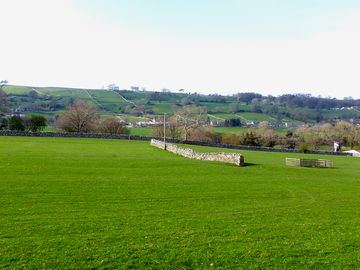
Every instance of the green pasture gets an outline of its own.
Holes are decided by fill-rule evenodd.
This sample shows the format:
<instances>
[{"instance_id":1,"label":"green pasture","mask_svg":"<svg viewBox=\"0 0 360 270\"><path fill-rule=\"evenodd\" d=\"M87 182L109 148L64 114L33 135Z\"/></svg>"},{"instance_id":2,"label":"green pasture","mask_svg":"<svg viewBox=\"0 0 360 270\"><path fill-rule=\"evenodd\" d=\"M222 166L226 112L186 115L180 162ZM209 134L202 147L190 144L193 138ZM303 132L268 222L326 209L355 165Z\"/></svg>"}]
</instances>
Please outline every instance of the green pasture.
<instances>
[{"instance_id":1,"label":"green pasture","mask_svg":"<svg viewBox=\"0 0 360 270\"><path fill-rule=\"evenodd\" d=\"M132 127L131 129L130 127L130 134L136 136L152 136L152 128L145 127L141 128Z\"/></svg>"},{"instance_id":2,"label":"green pasture","mask_svg":"<svg viewBox=\"0 0 360 270\"><path fill-rule=\"evenodd\" d=\"M248 121L252 121L257 122L266 121L270 122L275 121L277 120L275 118L265 114L259 113L243 112L245 113L236 113L237 117L238 116L242 119Z\"/></svg>"},{"instance_id":3,"label":"green pasture","mask_svg":"<svg viewBox=\"0 0 360 270\"><path fill-rule=\"evenodd\" d=\"M155 114L173 114L175 105L170 103L166 103L162 102L163 103L154 103L154 106L153 104L152 108Z\"/></svg>"},{"instance_id":4,"label":"green pasture","mask_svg":"<svg viewBox=\"0 0 360 270\"><path fill-rule=\"evenodd\" d=\"M212 111L215 110L223 112L227 112L229 111L229 107L230 103L224 103L206 102L200 102L199 105L203 107L206 107L208 111ZM240 110L241 109L246 109L247 107L247 106L242 104L238 104Z\"/></svg>"},{"instance_id":5,"label":"green pasture","mask_svg":"<svg viewBox=\"0 0 360 270\"><path fill-rule=\"evenodd\" d=\"M130 115L122 114L120 114L116 115L125 121L128 122L145 122L151 120L152 118L146 116L142 117L138 117Z\"/></svg>"},{"instance_id":6,"label":"green pasture","mask_svg":"<svg viewBox=\"0 0 360 270\"><path fill-rule=\"evenodd\" d=\"M336 169L293 168L284 166L284 157L301 157L305 155L241 151L246 161L246 167L187 159L150 146L148 142L116 140L57 138L0 137L0 218L0 269L223 269L360 269L360 159L350 157L306 156L333 159ZM230 150L192 146L199 151L234 151Z\"/></svg>"},{"instance_id":7,"label":"green pasture","mask_svg":"<svg viewBox=\"0 0 360 270\"><path fill-rule=\"evenodd\" d=\"M221 113L211 114L212 117L215 118L226 120L232 119L235 118L235 119L238 118L242 120L247 122L250 121L258 122L262 121L266 121L271 122L276 120L276 119L268 115L267 115L260 113L245 112L241 113Z\"/></svg>"},{"instance_id":8,"label":"green pasture","mask_svg":"<svg viewBox=\"0 0 360 270\"><path fill-rule=\"evenodd\" d=\"M237 134L241 134L244 132L251 130L251 128L243 127L213 127L212 129L214 132L223 133ZM281 135L285 135L287 133L288 129L284 129L279 128L274 130L276 131L275 132Z\"/></svg>"},{"instance_id":9,"label":"green pasture","mask_svg":"<svg viewBox=\"0 0 360 270\"><path fill-rule=\"evenodd\" d=\"M343 118L360 117L360 111L356 109L352 109L350 110L323 110L322 113L325 117L336 118Z\"/></svg>"},{"instance_id":10,"label":"green pasture","mask_svg":"<svg viewBox=\"0 0 360 270\"><path fill-rule=\"evenodd\" d=\"M41 93L49 95L54 96L71 97L75 99L87 100L91 100L85 89L62 88L56 87L37 87L36 90Z\"/></svg>"},{"instance_id":11,"label":"green pasture","mask_svg":"<svg viewBox=\"0 0 360 270\"><path fill-rule=\"evenodd\" d=\"M18 86L6 85L8 86L4 86L3 89L4 90L6 94L19 95L25 95L31 92L31 87L23 86Z\"/></svg>"},{"instance_id":12,"label":"green pasture","mask_svg":"<svg viewBox=\"0 0 360 270\"><path fill-rule=\"evenodd\" d=\"M218 120L224 120L222 121L228 120L234 118L239 118L236 114L232 113L218 113L214 114L209 114L209 117L211 117L211 120L217 119Z\"/></svg>"},{"instance_id":13,"label":"green pasture","mask_svg":"<svg viewBox=\"0 0 360 270\"><path fill-rule=\"evenodd\" d=\"M244 127L213 127L212 129L214 132L223 133L239 134L243 133L243 132L248 130L248 128Z\"/></svg>"}]
</instances>

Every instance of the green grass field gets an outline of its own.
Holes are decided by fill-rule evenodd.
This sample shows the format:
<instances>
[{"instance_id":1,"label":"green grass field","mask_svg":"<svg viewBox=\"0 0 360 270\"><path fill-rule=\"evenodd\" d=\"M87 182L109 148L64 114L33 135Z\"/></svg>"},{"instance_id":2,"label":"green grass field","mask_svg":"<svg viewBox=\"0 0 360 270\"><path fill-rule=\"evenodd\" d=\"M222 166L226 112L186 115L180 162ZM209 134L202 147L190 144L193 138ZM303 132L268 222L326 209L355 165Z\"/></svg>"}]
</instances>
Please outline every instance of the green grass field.
<instances>
[{"instance_id":1,"label":"green grass field","mask_svg":"<svg viewBox=\"0 0 360 270\"><path fill-rule=\"evenodd\" d=\"M224 133L236 134L240 134L248 130L248 128L244 127L214 127L211 129L215 132Z\"/></svg>"},{"instance_id":2,"label":"green grass field","mask_svg":"<svg viewBox=\"0 0 360 270\"><path fill-rule=\"evenodd\" d=\"M234 134L241 134L252 129L244 127L214 127L211 129L215 132L223 133ZM286 129L275 129L275 132L279 134L285 135L287 131Z\"/></svg>"},{"instance_id":3,"label":"green grass field","mask_svg":"<svg viewBox=\"0 0 360 270\"><path fill-rule=\"evenodd\" d=\"M32 89L31 87L23 86L4 86L4 88L3 90L8 94L23 95L27 94L32 91Z\"/></svg>"},{"instance_id":4,"label":"green grass field","mask_svg":"<svg viewBox=\"0 0 360 270\"><path fill-rule=\"evenodd\" d=\"M360 269L360 159L348 157L324 157L334 160L336 169L293 168L284 166L284 158L302 155L240 151L244 154L247 166L242 168L227 164L191 160L149 146L148 142L90 139L6 137L0 137L0 203L0 269L210 269L305 269ZM224 150L192 146L199 151L220 151Z\"/></svg>"},{"instance_id":5,"label":"green grass field","mask_svg":"<svg viewBox=\"0 0 360 270\"><path fill-rule=\"evenodd\" d=\"M256 122L267 121L272 122L276 120L276 119L270 116L264 114L258 113L245 112L243 113L222 113L212 114L213 117L215 117L226 120L234 118L238 118L246 122L252 121Z\"/></svg>"},{"instance_id":6,"label":"green grass field","mask_svg":"<svg viewBox=\"0 0 360 270\"><path fill-rule=\"evenodd\" d=\"M152 136L152 128L145 127L143 128L138 128L132 127L134 128L130 128L130 134L136 136Z\"/></svg>"}]
</instances>

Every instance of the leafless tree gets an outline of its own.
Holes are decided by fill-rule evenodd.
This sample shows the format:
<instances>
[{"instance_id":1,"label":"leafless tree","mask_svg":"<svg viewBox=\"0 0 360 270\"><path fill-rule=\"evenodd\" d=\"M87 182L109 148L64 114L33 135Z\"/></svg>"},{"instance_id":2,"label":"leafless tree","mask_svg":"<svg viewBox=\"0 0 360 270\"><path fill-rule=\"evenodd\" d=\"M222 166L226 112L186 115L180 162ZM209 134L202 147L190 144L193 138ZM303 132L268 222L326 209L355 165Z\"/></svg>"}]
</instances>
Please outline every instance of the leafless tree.
<instances>
[{"instance_id":1,"label":"leafless tree","mask_svg":"<svg viewBox=\"0 0 360 270\"><path fill-rule=\"evenodd\" d=\"M130 133L129 129L125 127L124 123L123 123L118 119L115 117L108 117L110 118L106 118L100 121L99 130L101 133L116 134L128 134Z\"/></svg>"},{"instance_id":2,"label":"leafless tree","mask_svg":"<svg viewBox=\"0 0 360 270\"><path fill-rule=\"evenodd\" d=\"M181 130L173 123L169 123L171 122L167 123L166 124L166 130L165 130L167 139L168 138L175 139L180 139L181 137ZM164 134L164 129L163 125L156 125L152 127L152 135L156 137L160 137L163 138Z\"/></svg>"},{"instance_id":3,"label":"leafless tree","mask_svg":"<svg viewBox=\"0 0 360 270\"><path fill-rule=\"evenodd\" d=\"M95 105L81 101L76 101L56 120L56 126L61 129L68 132L85 132L83 133L90 132L96 130L97 122L98 124L99 115L98 111Z\"/></svg>"},{"instance_id":4,"label":"leafless tree","mask_svg":"<svg viewBox=\"0 0 360 270\"><path fill-rule=\"evenodd\" d=\"M183 108L175 112L174 116L169 120L174 123L179 127L182 132L183 138L186 141L189 137L192 131L204 125L206 125L207 117L207 111L206 109L202 107L192 106L184 106Z\"/></svg>"}]
</instances>

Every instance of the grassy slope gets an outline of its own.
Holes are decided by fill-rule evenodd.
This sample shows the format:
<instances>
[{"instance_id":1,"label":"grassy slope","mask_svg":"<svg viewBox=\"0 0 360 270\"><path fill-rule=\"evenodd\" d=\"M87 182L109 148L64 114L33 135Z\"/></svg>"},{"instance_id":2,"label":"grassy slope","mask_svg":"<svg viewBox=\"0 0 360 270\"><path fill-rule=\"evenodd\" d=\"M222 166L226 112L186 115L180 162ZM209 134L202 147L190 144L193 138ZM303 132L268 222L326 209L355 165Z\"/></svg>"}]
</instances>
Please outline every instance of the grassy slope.
<instances>
[{"instance_id":1,"label":"grassy slope","mask_svg":"<svg viewBox=\"0 0 360 270\"><path fill-rule=\"evenodd\" d=\"M227 113L221 113L213 114L214 117L217 117L225 120L235 118L239 118L245 122L250 121L260 122L261 121L267 121L271 122L276 120L276 119L270 116L264 114L258 113L245 112L243 113L231 113L225 114Z\"/></svg>"},{"instance_id":2,"label":"grassy slope","mask_svg":"<svg viewBox=\"0 0 360 270\"><path fill-rule=\"evenodd\" d=\"M88 268L162 268L166 269L197 268L277 268L334 268L343 269L360 267L360 210L359 159L347 157L332 157L337 168L329 169L290 168L284 166L284 157L294 155L242 151L249 166L242 168L225 164L190 160L151 147L145 142L105 140L46 138L0 137L0 170L0 204L0 268L14 269L19 268L83 269ZM217 151L209 148L193 147L202 151Z\"/></svg>"},{"instance_id":3,"label":"grassy slope","mask_svg":"<svg viewBox=\"0 0 360 270\"><path fill-rule=\"evenodd\" d=\"M140 105L154 93L150 92L121 92L121 95L126 98L129 102L127 102L118 94L112 91L89 89L82 89L55 87L39 87L15 86L9 85L4 87L5 92L12 95L12 106L16 107L27 106L29 102L33 102L33 100L26 100L24 96L19 97L19 95L25 95L34 90L41 96L48 95L57 98L57 103L68 104L70 99L79 99L96 104L103 113L108 114L118 113L133 103ZM265 121L273 122L277 119L264 114L247 112L243 113L229 113L229 107L233 104L226 102L222 103L206 102L200 102L199 105L205 107L210 111L216 108L224 112L213 114L213 120L224 120L234 118L240 118L243 122L256 121L254 122ZM154 115L171 114L182 106L178 104L185 95L172 93L169 97L166 93L158 94L168 99L165 101L156 101L152 100L150 105L145 105L144 108L151 111ZM236 104L242 110L250 110L249 106L244 104ZM50 112L48 111L41 112L48 115L60 114L61 111ZM48 101L42 100L40 103L46 104Z\"/></svg>"}]
</instances>

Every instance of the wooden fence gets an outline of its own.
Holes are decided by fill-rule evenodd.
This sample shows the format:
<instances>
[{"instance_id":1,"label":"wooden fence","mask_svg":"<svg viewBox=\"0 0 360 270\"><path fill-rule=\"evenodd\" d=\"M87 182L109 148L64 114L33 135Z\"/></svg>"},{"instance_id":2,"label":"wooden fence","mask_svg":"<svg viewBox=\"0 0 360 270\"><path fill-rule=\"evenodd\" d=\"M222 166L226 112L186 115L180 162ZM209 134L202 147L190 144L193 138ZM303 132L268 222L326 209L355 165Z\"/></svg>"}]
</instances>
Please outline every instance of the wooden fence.
<instances>
[{"instance_id":1,"label":"wooden fence","mask_svg":"<svg viewBox=\"0 0 360 270\"><path fill-rule=\"evenodd\" d=\"M286 165L288 166L307 167L311 167L328 168L332 168L334 167L333 162L334 161L322 159L308 159L290 158L286 158Z\"/></svg>"}]
</instances>

